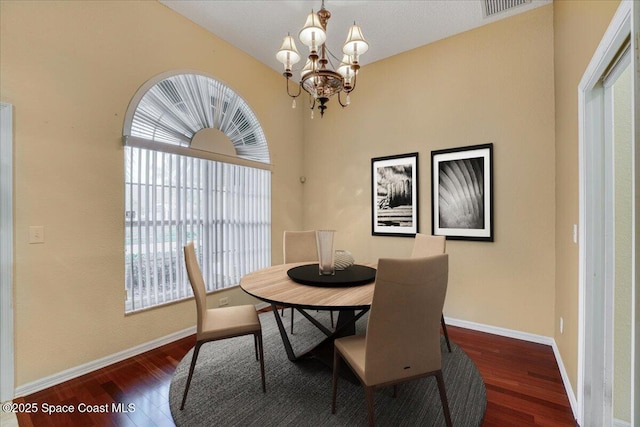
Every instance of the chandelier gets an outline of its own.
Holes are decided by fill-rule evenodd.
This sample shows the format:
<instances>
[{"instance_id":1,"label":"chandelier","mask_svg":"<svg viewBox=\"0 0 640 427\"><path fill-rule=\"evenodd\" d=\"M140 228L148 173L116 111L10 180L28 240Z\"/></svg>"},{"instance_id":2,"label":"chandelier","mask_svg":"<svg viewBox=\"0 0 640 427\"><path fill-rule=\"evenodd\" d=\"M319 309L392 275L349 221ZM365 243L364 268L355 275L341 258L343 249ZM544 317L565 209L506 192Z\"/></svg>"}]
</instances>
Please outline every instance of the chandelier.
<instances>
[{"instance_id":1,"label":"chandelier","mask_svg":"<svg viewBox=\"0 0 640 427\"><path fill-rule=\"evenodd\" d=\"M349 94L355 89L357 76L359 68L359 56L367 51L369 46L363 36L361 28L354 23L350 28L345 42L342 48L343 57L337 68L332 65L331 58L338 60L327 48L325 44L327 23L331 16L330 12L324 8L324 0L318 13L311 12L308 16L305 24L299 35L300 41L310 49L307 61L300 74L299 88L297 94L292 94L289 87L289 80L293 77L292 68L301 58L294 41L293 37L289 34L285 36L281 47L276 56L277 60L283 64L286 81L287 94L293 99L292 108L296 108L296 99L301 93L303 88L309 95L309 103L311 110L311 119L316 105L322 117L327 107L327 103L332 96L337 94L338 103L345 108L350 102ZM343 103L341 92L346 92L346 97Z\"/></svg>"}]
</instances>

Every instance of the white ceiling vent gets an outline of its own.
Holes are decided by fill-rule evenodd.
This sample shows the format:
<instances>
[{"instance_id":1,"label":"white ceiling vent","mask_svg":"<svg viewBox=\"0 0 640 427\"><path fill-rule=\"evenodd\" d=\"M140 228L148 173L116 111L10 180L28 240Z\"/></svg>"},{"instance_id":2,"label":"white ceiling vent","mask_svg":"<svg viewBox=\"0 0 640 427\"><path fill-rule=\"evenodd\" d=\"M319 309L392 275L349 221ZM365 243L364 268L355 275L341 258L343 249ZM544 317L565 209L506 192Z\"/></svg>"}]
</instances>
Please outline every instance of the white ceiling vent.
<instances>
[{"instance_id":1,"label":"white ceiling vent","mask_svg":"<svg viewBox=\"0 0 640 427\"><path fill-rule=\"evenodd\" d=\"M519 6L531 3L531 0L483 0L483 14L485 18L493 16L510 10Z\"/></svg>"}]
</instances>

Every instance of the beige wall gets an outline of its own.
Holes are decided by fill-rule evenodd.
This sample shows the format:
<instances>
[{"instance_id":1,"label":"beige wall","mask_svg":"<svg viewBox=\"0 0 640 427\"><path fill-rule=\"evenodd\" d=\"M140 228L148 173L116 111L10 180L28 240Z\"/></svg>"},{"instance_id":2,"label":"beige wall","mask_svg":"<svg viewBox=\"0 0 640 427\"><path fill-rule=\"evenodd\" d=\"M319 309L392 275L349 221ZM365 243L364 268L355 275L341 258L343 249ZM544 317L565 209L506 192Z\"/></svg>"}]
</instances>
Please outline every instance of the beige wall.
<instances>
[{"instance_id":1,"label":"beige wall","mask_svg":"<svg viewBox=\"0 0 640 427\"><path fill-rule=\"evenodd\" d=\"M554 321L555 327L554 335L574 391L577 392L578 346L578 246L572 242L572 225L578 223L579 210L578 177L578 85L582 76L619 4L618 0L594 1L575 1L562 0L554 2L554 36L556 139L555 151L556 159L556 278L555 297L556 305ZM564 333L560 334L558 324L560 316L564 318Z\"/></svg>"},{"instance_id":2,"label":"beige wall","mask_svg":"<svg viewBox=\"0 0 640 427\"><path fill-rule=\"evenodd\" d=\"M419 152L419 182L420 232L431 234L430 150L494 142L494 199L495 243L447 241L447 250L450 255L450 279L445 308L445 316L547 336L553 335L555 269L555 190L553 43L553 8L546 6L363 67L349 107L343 110L333 99L323 119L305 117L305 161L304 224L306 228L328 227L338 230L337 246L352 251L357 261L374 261L380 257L409 256L413 242L410 238L371 236L371 157Z\"/></svg>"},{"instance_id":3,"label":"beige wall","mask_svg":"<svg viewBox=\"0 0 640 427\"><path fill-rule=\"evenodd\" d=\"M14 105L15 171L15 271L16 385L19 386L186 328L196 320L192 301L124 317L122 245L123 178L122 122L128 103L140 84L163 71L188 68L202 70L229 84L252 106L265 130L273 162L273 262L281 263L281 236L284 229L331 227L339 230L336 246L351 250L359 261L410 254L412 239L371 236L371 157L420 152L420 231L431 233L430 151L435 149L494 142L495 243L448 241L452 272L445 310L447 316L553 337L559 316L565 319L565 334L555 336L575 389L577 365L577 246L571 242L571 225L578 222L577 84L619 1L561 1L364 67L349 108L342 110L333 99L324 119L309 120L307 109L290 110L290 100L282 94L283 77L156 2L0 2L0 98ZM44 225L46 242L40 245L28 245L28 226ZM234 304L245 301L241 290L226 291Z\"/></svg>"},{"instance_id":4,"label":"beige wall","mask_svg":"<svg viewBox=\"0 0 640 427\"><path fill-rule=\"evenodd\" d=\"M195 323L195 307L192 300L129 316L124 316L123 215L124 198L122 132L124 114L135 91L149 78L171 69L198 69L227 83L249 102L265 130L273 164L273 235L280 236L285 228L299 228L302 222L300 173L302 129L301 111L291 109L282 91L282 76L156 2L143 1L53 2L0 2L1 101L14 104L15 178L15 329L16 387L118 352L189 327ZM44 225L46 243L28 245L28 226ZM238 289L226 292L233 304L250 300ZM281 240L273 238L273 261L281 262ZM213 306L219 294L209 297Z\"/></svg>"}]
</instances>

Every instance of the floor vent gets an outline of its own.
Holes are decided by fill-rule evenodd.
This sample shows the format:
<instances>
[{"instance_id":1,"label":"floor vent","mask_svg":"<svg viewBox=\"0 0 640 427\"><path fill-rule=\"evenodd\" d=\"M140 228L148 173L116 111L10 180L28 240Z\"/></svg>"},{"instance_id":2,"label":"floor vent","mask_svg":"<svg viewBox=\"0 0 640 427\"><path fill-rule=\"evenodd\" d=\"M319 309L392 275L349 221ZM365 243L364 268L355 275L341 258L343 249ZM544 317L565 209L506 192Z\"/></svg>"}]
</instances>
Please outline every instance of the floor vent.
<instances>
[{"instance_id":1,"label":"floor vent","mask_svg":"<svg viewBox=\"0 0 640 427\"><path fill-rule=\"evenodd\" d=\"M484 7L483 8L484 17L487 18L495 15L509 10L516 7L531 3L532 0L484 0L483 3Z\"/></svg>"}]
</instances>

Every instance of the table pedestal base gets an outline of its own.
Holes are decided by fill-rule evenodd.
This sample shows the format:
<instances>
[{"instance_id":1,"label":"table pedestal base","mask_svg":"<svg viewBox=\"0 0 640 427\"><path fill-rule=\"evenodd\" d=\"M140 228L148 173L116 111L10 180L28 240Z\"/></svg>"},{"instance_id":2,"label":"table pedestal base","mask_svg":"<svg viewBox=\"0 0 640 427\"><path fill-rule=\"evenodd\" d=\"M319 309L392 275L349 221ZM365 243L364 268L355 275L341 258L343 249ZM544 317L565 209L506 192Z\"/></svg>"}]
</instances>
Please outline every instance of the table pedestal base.
<instances>
[{"instance_id":1,"label":"table pedestal base","mask_svg":"<svg viewBox=\"0 0 640 427\"><path fill-rule=\"evenodd\" d=\"M363 309L356 314L356 310L350 309L346 309L340 310L335 330L331 331L303 309L297 308L295 309L308 319L315 326L324 333L327 337L318 344L296 356L278 310L275 304L272 304L272 309L289 361L296 362L312 357L320 361L331 368L333 368L334 339L355 334L355 325L356 321L369 311L369 308ZM359 384L359 380L344 363L339 374L351 382Z\"/></svg>"}]
</instances>

